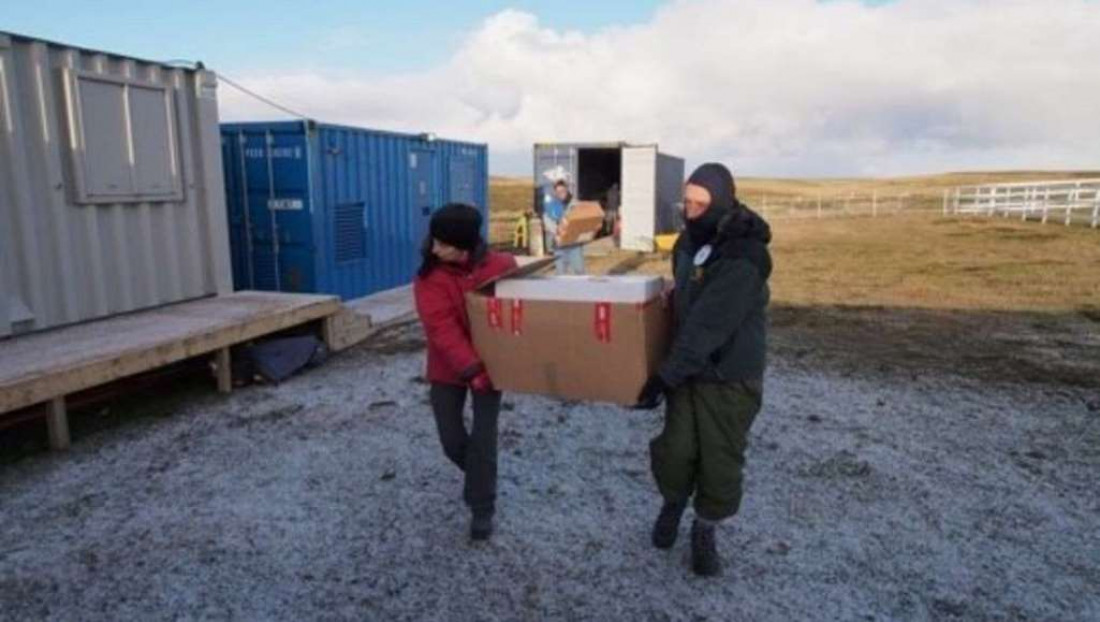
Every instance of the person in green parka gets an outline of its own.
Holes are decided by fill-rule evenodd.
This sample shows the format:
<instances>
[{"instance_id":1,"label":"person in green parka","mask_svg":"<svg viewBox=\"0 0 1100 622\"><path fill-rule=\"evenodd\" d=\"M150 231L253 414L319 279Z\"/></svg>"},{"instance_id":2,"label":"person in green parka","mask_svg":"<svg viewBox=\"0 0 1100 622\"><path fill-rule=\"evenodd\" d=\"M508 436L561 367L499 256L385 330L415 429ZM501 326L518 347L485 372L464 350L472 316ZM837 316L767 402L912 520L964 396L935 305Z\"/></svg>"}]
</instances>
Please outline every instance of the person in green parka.
<instances>
[{"instance_id":1,"label":"person in green parka","mask_svg":"<svg viewBox=\"0 0 1100 622\"><path fill-rule=\"evenodd\" d=\"M739 512L742 496L742 476L749 430L762 404L767 338L768 279L773 268L768 248L771 239L770 226L757 214L737 200L733 176L724 165L711 163L699 167L684 186L684 213L686 225L672 252L674 287L670 300L674 316L674 337L668 356L640 393L637 408L654 409L667 399L664 430L650 445L652 470L664 503L653 527L653 545L664 550L674 546L685 507L693 500L695 515L691 536L692 564L695 574L712 577L722 571L715 540L715 526Z\"/></svg>"}]
</instances>

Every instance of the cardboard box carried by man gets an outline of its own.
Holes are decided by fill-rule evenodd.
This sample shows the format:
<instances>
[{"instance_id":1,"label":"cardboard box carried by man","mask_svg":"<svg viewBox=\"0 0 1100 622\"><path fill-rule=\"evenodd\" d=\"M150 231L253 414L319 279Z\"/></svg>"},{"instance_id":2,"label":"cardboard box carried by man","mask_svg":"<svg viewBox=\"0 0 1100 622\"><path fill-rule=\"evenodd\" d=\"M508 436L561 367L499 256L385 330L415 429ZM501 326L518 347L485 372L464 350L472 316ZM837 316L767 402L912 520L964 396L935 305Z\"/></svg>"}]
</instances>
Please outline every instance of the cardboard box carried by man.
<instances>
[{"instance_id":1,"label":"cardboard box carried by man","mask_svg":"<svg viewBox=\"0 0 1100 622\"><path fill-rule=\"evenodd\" d=\"M592 201L581 201L573 204L565 218L559 233L558 246L569 246L593 241L603 226L605 214L599 203Z\"/></svg>"},{"instance_id":2,"label":"cardboard box carried by man","mask_svg":"<svg viewBox=\"0 0 1100 622\"><path fill-rule=\"evenodd\" d=\"M662 277L638 276L597 276L525 277L536 265L467 295L467 303L473 341L496 387L505 391L547 395L564 399L612 402L625 405L633 405L642 387L660 363L669 345L670 316L662 296L664 284Z\"/></svg>"}]
</instances>

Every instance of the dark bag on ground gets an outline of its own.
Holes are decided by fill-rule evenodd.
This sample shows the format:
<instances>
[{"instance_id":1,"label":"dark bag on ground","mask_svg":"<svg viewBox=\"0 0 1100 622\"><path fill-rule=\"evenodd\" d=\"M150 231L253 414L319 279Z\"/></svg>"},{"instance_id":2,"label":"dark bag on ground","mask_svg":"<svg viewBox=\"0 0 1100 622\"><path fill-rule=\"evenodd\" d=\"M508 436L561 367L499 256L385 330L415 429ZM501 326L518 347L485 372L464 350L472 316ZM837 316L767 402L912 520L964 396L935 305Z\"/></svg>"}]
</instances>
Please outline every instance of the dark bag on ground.
<instances>
[{"instance_id":1,"label":"dark bag on ground","mask_svg":"<svg viewBox=\"0 0 1100 622\"><path fill-rule=\"evenodd\" d=\"M258 374L266 381L276 383L282 382L304 368L320 365L328 358L328 350L324 343L315 336L306 336L277 338L247 347L245 353L254 374Z\"/></svg>"}]
</instances>

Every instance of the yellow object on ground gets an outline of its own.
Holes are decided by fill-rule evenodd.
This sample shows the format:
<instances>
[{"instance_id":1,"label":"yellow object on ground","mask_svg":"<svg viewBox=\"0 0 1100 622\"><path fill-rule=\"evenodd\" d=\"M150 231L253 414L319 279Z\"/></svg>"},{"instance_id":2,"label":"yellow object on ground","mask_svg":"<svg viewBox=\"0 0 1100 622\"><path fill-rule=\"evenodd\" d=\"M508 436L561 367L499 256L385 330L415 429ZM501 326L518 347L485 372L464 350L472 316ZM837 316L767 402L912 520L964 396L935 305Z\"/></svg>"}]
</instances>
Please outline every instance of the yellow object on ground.
<instances>
[{"instance_id":1,"label":"yellow object on ground","mask_svg":"<svg viewBox=\"0 0 1100 622\"><path fill-rule=\"evenodd\" d=\"M678 238L679 234L665 234L656 236L655 241L657 250L663 252L671 252Z\"/></svg>"},{"instance_id":2,"label":"yellow object on ground","mask_svg":"<svg viewBox=\"0 0 1100 622\"><path fill-rule=\"evenodd\" d=\"M525 215L521 215L517 220L513 233L513 247L518 248L526 248L528 244L528 217Z\"/></svg>"}]
</instances>

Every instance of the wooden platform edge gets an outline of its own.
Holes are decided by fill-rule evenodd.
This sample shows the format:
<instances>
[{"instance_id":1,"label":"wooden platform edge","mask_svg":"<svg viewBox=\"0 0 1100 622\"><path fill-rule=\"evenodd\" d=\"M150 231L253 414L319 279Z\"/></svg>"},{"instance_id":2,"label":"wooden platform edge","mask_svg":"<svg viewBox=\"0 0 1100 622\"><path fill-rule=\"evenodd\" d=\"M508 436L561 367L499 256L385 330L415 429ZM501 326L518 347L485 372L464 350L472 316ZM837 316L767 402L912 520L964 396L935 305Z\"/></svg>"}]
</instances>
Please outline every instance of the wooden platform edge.
<instances>
[{"instance_id":1,"label":"wooden platform edge","mask_svg":"<svg viewBox=\"0 0 1100 622\"><path fill-rule=\"evenodd\" d=\"M338 298L332 297L303 306L286 313L278 312L266 316L233 323L204 334L195 335L168 343L158 344L154 347L125 353L112 359L89 361L58 372L16 383L13 388L0 391L0 414L62 398L67 395L190 358L212 353L269 334L332 316L342 308Z\"/></svg>"},{"instance_id":2,"label":"wooden platform edge","mask_svg":"<svg viewBox=\"0 0 1100 622\"><path fill-rule=\"evenodd\" d=\"M367 339L373 333L375 325L373 319L367 314L362 313L345 304L338 313L325 318L323 327L325 342L331 352L341 352L361 343Z\"/></svg>"}]
</instances>

